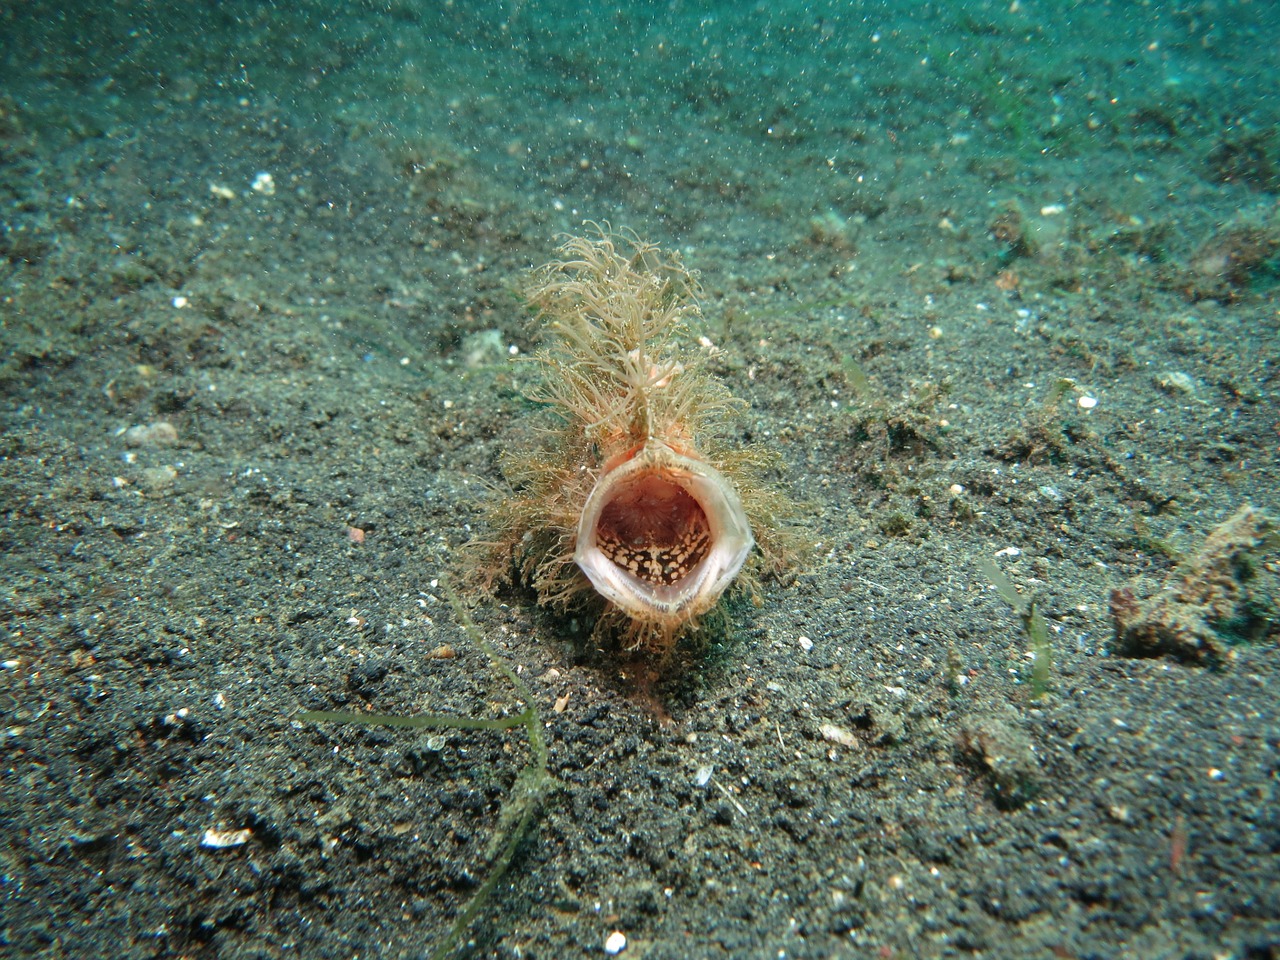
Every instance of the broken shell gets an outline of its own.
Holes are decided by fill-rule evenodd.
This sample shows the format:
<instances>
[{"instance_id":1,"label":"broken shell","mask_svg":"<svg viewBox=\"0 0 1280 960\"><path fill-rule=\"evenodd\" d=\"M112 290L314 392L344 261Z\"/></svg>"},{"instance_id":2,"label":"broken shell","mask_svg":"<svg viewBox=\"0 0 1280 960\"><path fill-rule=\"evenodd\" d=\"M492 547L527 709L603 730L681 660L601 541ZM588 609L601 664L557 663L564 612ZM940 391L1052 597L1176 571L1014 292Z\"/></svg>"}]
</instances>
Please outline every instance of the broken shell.
<instances>
[{"instance_id":1,"label":"broken shell","mask_svg":"<svg viewBox=\"0 0 1280 960\"><path fill-rule=\"evenodd\" d=\"M677 626L711 609L742 567L755 542L741 500L727 479L707 462L679 453L661 441L649 439L644 445L606 466L593 488L581 513L574 560L598 592L637 620L668 627Z\"/></svg>"},{"instance_id":2,"label":"broken shell","mask_svg":"<svg viewBox=\"0 0 1280 960\"><path fill-rule=\"evenodd\" d=\"M252 830L248 828L229 830L221 830L210 828L205 831L200 840L200 846L207 849L222 849L240 846L248 842L252 836Z\"/></svg>"}]
</instances>

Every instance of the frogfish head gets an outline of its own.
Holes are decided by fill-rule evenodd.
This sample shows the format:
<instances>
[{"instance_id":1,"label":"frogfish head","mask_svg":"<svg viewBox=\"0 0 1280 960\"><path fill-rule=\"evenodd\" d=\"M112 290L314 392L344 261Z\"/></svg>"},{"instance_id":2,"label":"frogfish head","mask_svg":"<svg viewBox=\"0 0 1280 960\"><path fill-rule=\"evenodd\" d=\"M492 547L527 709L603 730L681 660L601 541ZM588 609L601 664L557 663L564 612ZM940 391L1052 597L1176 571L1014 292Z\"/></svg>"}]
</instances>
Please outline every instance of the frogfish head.
<instances>
[{"instance_id":1,"label":"frogfish head","mask_svg":"<svg viewBox=\"0 0 1280 960\"><path fill-rule=\"evenodd\" d=\"M712 608L742 567L755 542L743 505L732 485L718 470L694 455L679 452L660 440L652 438L606 463L589 494L578 525L574 560L600 595L636 620L668 633L681 629Z\"/></svg>"}]
</instances>

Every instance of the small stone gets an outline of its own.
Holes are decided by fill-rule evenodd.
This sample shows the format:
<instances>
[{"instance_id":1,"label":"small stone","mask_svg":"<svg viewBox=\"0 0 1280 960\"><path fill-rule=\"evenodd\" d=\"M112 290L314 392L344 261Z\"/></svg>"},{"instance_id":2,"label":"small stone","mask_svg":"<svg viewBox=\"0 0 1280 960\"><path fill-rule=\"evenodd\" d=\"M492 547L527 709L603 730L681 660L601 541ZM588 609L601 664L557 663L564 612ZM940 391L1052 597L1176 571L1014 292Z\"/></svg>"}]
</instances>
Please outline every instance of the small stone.
<instances>
[{"instance_id":1,"label":"small stone","mask_svg":"<svg viewBox=\"0 0 1280 960\"><path fill-rule=\"evenodd\" d=\"M724 826L728 826L732 825L734 817L734 808L727 802L722 801L713 808L711 816L712 822L718 825Z\"/></svg>"},{"instance_id":2,"label":"small stone","mask_svg":"<svg viewBox=\"0 0 1280 960\"><path fill-rule=\"evenodd\" d=\"M619 953L625 949L627 944L627 938L621 931L614 931L610 933L605 942L604 947L605 952L611 956Z\"/></svg>"},{"instance_id":3,"label":"small stone","mask_svg":"<svg viewBox=\"0 0 1280 960\"><path fill-rule=\"evenodd\" d=\"M151 493L158 493L172 487L178 476L176 468L171 465L162 465L143 469L140 479L141 486Z\"/></svg>"},{"instance_id":4,"label":"small stone","mask_svg":"<svg viewBox=\"0 0 1280 960\"><path fill-rule=\"evenodd\" d=\"M167 421L159 421L149 424L130 427L124 434L124 440L127 447L166 447L175 445L178 441L178 435L175 427Z\"/></svg>"},{"instance_id":5,"label":"small stone","mask_svg":"<svg viewBox=\"0 0 1280 960\"><path fill-rule=\"evenodd\" d=\"M996 807L1005 810L1019 809L1040 793L1042 783L1040 765L1029 737L1022 725L1014 717L1007 720L997 715L977 714L961 726L958 741L962 754L988 778Z\"/></svg>"},{"instance_id":6,"label":"small stone","mask_svg":"<svg viewBox=\"0 0 1280 960\"><path fill-rule=\"evenodd\" d=\"M798 639L798 644L800 645L801 649L807 652L811 651L813 647L813 642L808 636L800 636Z\"/></svg>"},{"instance_id":7,"label":"small stone","mask_svg":"<svg viewBox=\"0 0 1280 960\"><path fill-rule=\"evenodd\" d=\"M1194 397L1196 393L1196 381L1186 373L1179 371L1168 371L1159 376L1155 380L1157 387L1167 394L1174 395L1180 394Z\"/></svg>"}]
</instances>

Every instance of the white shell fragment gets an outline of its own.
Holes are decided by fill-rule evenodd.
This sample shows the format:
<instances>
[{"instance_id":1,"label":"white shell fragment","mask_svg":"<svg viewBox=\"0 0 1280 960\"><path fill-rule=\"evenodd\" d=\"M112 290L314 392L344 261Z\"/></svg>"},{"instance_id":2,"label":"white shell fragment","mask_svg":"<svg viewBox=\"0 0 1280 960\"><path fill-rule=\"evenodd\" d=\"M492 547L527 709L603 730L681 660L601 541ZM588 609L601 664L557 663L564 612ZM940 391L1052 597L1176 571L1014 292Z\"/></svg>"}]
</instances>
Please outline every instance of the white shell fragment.
<instances>
[{"instance_id":1,"label":"white shell fragment","mask_svg":"<svg viewBox=\"0 0 1280 960\"><path fill-rule=\"evenodd\" d=\"M819 730L825 740L850 748L858 746L859 741L853 733L835 724L825 723L820 726Z\"/></svg>"},{"instance_id":2,"label":"white shell fragment","mask_svg":"<svg viewBox=\"0 0 1280 960\"><path fill-rule=\"evenodd\" d=\"M252 830L248 828L223 831L214 829L207 829L201 837L200 846L209 849L222 849L240 846L248 842L252 836Z\"/></svg>"},{"instance_id":3,"label":"white shell fragment","mask_svg":"<svg viewBox=\"0 0 1280 960\"><path fill-rule=\"evenodd\" d=\"M621 931L614 931L610 933L605 942L604 947L605 952L610 955L616 955L626 948L627 942L626 936Z\"/></svg>"}]
</instances>

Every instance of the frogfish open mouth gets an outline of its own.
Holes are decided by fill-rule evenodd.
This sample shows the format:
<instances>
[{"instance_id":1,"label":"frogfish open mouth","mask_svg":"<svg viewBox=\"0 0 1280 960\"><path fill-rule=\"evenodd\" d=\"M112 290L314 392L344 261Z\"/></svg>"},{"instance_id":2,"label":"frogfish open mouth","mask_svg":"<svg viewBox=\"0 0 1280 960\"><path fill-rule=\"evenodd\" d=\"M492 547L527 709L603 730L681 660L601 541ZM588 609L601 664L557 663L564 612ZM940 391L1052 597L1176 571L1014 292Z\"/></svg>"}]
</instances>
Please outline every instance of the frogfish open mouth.
<instances>
[{"instance_id":1,"label":"frogfish open mouth","mask_svg":"<svg viewBox=\"0 0 1280 960\"><path fill-rule=\"evenodd\" d=\"M768 456L751 446L728 451L721 440L725 425L743 405L705 368L710 340L698 351L689 346L688 322L699 315L696 280L676 254L598 228L595 236L570 238L560 249L561 258L532 273L526 290L528 301L546 325L546 343L534 358L541 368L541 383L529 395L558 414L558 424L541 446L508 454L503 468L512 488L492 501L489 514L496 537L487 542L489 580L502 579L511 571L535 589L540 602L566 608L594 592L606 602L596 630L619 630L626 645L662 653L717 605L755 551L779 570L791 553L775 519L788 502L758 476Z\"/></svg>"}]
</instances>

